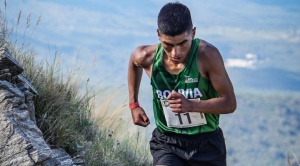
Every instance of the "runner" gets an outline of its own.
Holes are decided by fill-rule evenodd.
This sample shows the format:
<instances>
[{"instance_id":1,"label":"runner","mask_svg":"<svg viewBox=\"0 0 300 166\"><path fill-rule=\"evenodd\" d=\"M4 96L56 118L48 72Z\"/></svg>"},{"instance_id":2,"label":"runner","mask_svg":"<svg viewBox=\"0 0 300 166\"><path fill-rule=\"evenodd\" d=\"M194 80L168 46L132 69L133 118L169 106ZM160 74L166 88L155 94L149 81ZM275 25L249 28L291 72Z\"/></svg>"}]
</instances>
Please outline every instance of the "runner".
<instances>
[{"instance_id":1,"label":"runner","mask_svg":"<svg viewBox=\"0 0 300 166\"><path fill-rule=\"evenodd\" d=\"M229 78L224 65L223 60L217 48L204 40L195 38L196 29L193 25L189 9L184 5L178 2L173 3L168 3L160 10L157 21L158 25L157 33L160 43L152 45L145 45L137 47L133 52L130 58L128 72L129 106L131 110L132 117L134 124L146 127L150 122L143 108L139 105L138 100L139 90L143 69L150 78L153 91L153 107L156 129L153 131L150 143L150 148L154 165L221 165L226 165L226 146L222 131L219 127L219 115L231 113L235 111L236 107L236 100L232 84Z\"/></svg>"}]
</instances>

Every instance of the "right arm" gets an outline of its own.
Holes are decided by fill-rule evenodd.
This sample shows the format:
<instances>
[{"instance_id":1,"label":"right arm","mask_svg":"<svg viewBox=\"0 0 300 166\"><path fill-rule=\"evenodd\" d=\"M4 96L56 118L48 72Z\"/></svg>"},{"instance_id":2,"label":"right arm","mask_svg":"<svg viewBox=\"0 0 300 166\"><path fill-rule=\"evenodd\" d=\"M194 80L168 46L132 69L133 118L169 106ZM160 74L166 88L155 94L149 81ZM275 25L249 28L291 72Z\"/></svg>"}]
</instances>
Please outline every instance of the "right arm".
<instances>
[{"instance_id":1,"label":"right arm","mask_svg":"<svg viewBox=\"0 0 300 166\"><path fill-rule=\"evenodd\" d=\"M153 51L154 46L141 46L137 48L136 48L132 54L129 61L128 72L128 80L129 100L129 104L132 104L138 102L138 99L139 89L141 81L143 70L144 69L150 78L152 65L153 55ZM132 117L134 124L139 125L145 127L150 123L148 118L143 108L141 107L137 107L131 110Z\"/></svg>"}]
</instances>

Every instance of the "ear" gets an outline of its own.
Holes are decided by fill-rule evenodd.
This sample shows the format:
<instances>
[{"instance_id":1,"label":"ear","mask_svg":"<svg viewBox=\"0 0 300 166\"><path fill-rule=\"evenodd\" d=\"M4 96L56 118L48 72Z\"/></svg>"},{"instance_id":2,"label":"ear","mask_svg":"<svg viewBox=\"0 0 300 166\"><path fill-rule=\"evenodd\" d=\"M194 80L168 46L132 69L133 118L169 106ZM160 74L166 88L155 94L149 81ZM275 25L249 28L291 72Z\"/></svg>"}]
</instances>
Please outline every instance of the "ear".
<instances>
[{"instance_id":1,"label":"ear","mask_svg":"<svg viewBox=\"0 0 300 166\"><path fill-rule=\"evenodd\" d=\"M194 40L194 38L196 34L196 28L195 26L192 30L192 37Z\"/></svg>"},{"instance_id":2,"label":"ear","mask_svg":"<svg viewBox=\"0 0 300 166\"><path fill-rule=\"evenodd\" d=\"M161 38L161 34L158 28L157 30L157 34L159 41Z\"/></svg>"},{"instance_id":3,"label":"ear","mask_svg":"<svg viewBox=\"0 0 300 166\"><path fill-rule=\"evenodd\" d=\"M158 37L160 37L160 33L159 29L157 29L157 33Z\"/></svg>"}]
</instances>

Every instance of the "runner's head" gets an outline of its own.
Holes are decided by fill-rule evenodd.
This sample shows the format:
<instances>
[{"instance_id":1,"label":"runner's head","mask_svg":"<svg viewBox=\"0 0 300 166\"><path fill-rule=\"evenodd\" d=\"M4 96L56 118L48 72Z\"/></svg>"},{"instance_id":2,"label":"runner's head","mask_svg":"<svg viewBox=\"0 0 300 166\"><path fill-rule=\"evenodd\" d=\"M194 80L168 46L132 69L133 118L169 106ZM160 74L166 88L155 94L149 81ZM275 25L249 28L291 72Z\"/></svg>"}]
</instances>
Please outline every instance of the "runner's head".
<instances>
[{"instance_id":1,"label":"runner's head","mask_svg":"<svg viewBox=\"0 0 300 166\"><path fill-rule=\"evenodd\" d=\"M190 12L188 8L184 5L178 2L171 2L173 3L168 3L162 7L158 15L158 21L157 19L158 29L159 33L162 34L173 37L181 34L187 31L187 32L191 32L193 27L193 25Z\"/></svg>"}]
</instances>

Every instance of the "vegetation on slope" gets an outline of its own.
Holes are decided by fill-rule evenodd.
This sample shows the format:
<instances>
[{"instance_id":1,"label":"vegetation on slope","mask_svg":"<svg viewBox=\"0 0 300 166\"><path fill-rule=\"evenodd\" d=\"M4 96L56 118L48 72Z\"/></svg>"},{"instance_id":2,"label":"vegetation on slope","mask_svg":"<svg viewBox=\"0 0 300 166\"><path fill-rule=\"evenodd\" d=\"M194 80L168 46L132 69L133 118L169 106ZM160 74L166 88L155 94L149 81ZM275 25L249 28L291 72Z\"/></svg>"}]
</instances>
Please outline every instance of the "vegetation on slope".
<instances>
[{"instance_id":1,"label":"vegetation on slope","mask_svg":"<svg viewBox=\"0 0 300 166\"><path fill-rule=\"evenodd\" d=\"M30 49L30 43L22 43L18 37L11 39L11 35L15 29L8 28L5 16L5 12L0 11L0 47L5 46L9 51L17 60L25 70L23 74L33 85L37 90L39 95L35 99L35 113L38 127L42 130L45 139L52 148L64 148L71 156L82 155L85 161L85 165L150 165L149 153L147 148L141 140L141 136L128 133L124 129L122 136L127 136L122 138L121 135L117 138L117 134L113 134L115 128L102 123L109 118L109 121L116 124L125 122L126 121L107 116L105 117L92 118L92 113L94 108L93 101L97 95L106 95L102 90L94 90L89 88L88 81L84 83L80 78L80 73L70 71L65 75L59 59L55 53L52 59L48 59L43 61L36 61L35 57L38 56L33 49ZM33 26L30 20L30 13L27 17L25 33L31 31L31 35L41 19L40 17ZM112 111L107 107L102 107L98 109L104 116ZM20 12L15 27L17 27L23 14ZM121 102L119 109L124 110L124 106ZM108 103L112 101L102 101L102 103ZM106 100L105 97L99 100Z\"/></svg>"}]
</instances>

